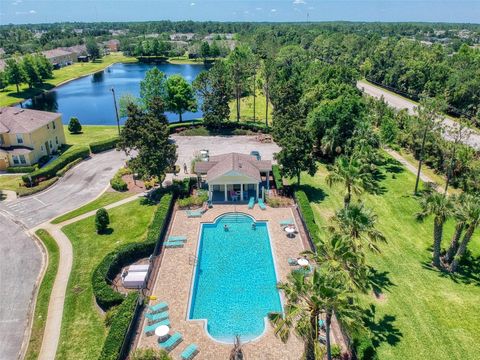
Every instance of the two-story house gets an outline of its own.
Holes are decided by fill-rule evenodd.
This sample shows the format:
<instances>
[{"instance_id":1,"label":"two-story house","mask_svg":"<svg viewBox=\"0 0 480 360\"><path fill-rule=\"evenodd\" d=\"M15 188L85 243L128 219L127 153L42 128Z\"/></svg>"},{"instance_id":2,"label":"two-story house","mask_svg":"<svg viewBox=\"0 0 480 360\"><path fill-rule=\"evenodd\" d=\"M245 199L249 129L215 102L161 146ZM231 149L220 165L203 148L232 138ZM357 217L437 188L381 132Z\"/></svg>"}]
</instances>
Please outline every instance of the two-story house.
<instances>
[{"instance_id":1,"label":"two-story house","mask_svg":"<svg viewBox=\"0 0 480 360\"><path fill-rule=\"evenodd\" d=\"M0 110L0 170L4 170L10 166L23 166L35 164L42 156L49 155L58 150L61 145L65 143L65 136L63 126L61 119L61 114L49 112L11 107L2 107Z\"/></svg>"}]
</instances>

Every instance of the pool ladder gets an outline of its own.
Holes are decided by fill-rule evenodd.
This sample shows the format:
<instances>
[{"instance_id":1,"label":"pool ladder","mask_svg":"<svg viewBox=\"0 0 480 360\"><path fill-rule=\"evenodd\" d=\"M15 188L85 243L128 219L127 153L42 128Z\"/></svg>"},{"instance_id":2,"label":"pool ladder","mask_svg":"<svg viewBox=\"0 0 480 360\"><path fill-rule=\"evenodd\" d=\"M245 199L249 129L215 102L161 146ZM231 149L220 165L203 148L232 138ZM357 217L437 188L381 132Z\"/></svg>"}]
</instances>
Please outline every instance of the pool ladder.
<instances>
[{"instance_id":1,"label":"pool ladder","mask_svg":"<svg viewBox=\"0 0 480 360\"><path fill-rule=\"evenodd\" d=\"M189 255L189 261L188 259L189 265L195 266L197 264L198 260L197 256L196 256L192 254Z\"/></svg>"}]
</instances>

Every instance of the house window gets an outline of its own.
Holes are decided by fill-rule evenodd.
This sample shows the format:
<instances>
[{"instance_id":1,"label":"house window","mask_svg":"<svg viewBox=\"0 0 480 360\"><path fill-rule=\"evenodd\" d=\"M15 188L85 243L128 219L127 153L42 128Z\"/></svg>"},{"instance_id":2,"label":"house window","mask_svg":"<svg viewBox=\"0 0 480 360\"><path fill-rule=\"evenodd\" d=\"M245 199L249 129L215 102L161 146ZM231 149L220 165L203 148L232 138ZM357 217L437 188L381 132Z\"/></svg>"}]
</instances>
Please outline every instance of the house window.
<instances>
[{"instance_id":1,"label":"house window","mask_svg":"<svg viewBox=\"0 0 480 360\"><path fill-rule=\"evenodd\" d=\"M22 134L18 134L16 135L17 143L19 144L23 144L23 136Z\"/></svg>"},{"instance_id":2,"label":"house window","mask_svg":"<svg viewBox=\"0 0 480 360\"><path fill-rule=\"evenodd\" d=\"M43 153L44 149L43 145L41 145L41 146L41 150Z\"/></svg>"},{"instance_id":3,"label":"house window","mask_svg":"<svg viewBox=\"0 0 480 360\"><path fill-rule=\"evenodd\" d=\"M51 149L53 148L51 139L49 142L50 146L50 150Z\"/></svg>"},{"instance_id":4,"label":"house window","mask_svg":"<svg viewBox=\"0 0 480 360\"><path fill-rule=\"evenodd\" d=\"M58 142L58 137L57 136L55 137L56 145L60 144Z\"/></svg>"},{"instance_id":5,"label":"house window","mask_svg":"<svg viewBox=\"0 0 480 360\"><path fill-rule=\"evenodd\" d=\"M47 131L49 128L49 124L47 124Z\"/></svg>"},{"instance_id":6,"label":"house window","mask_svg":"<svg viewBox=\"0 0 480 360\"><path fill-rule=\"evenodd\" d=\"M13 163L17 165L19 164L19 160L17 156L16 155L12 155Z\"/></svg>"},{"instance_id":7,"label":"house window","mask_svg":"<svg viewBox=\"0 0 480 360\"><path fill-rule=\"evenodd\" d=\"M54 121L52 121L52 125L53 129L56 129L56 126Z\"/></svg>"},{"instance_id":8,"label":"house window","mask_svg":"<svg viewBox=\"0 0 480 360\"><path fill-rule=\"evenodd\" d=\"M24 155L19 155L20 163L22 164L26 164L26 160Z\"/></svg>"}]
</instances>

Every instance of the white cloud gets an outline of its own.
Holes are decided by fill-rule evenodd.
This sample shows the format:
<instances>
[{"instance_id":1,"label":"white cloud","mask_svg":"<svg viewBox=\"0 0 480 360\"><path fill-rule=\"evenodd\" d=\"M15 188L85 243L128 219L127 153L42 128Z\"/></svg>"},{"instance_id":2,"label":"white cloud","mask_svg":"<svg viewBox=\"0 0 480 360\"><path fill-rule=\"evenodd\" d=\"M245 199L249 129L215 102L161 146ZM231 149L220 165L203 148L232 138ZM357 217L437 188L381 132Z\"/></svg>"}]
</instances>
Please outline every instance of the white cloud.
<instances>
[{"instance_id":1,"label":"white cloud","mask_svg":"<svg viewBox=\"0 0 480 360\"><path fill-rule=\"evenodd\" d=\"M293 3L295 5L307 4L306 3L306 1L304 0L294 0Z\"/></svg>"},{"instance_id":2,"label":"white cloud","mask_svg":"<svg viewBox=\"0 0 480 360\"><path fill-rule=\"evenodd\" d=\"M190 3L190 6L195 6L196 4L197 3L194 2Z\"/></svg>"},{"instance_id":3,"label":"white cloud","mask_svg":"<svg viewBox=\"0 0 480 360\"><path fill-rule=\"evenodd\" d=\"M255 10L260 11L263 9L260 7L256 7Z\"/></svg>"},{"instance_id":4,"label":"white cloud","mask_svg":"<svg viewBox=\"0 0 480 360\"><path fill-rule=\"evenodd\" d=\"M12 5L16 6L17 5L21 3L22 3L23 0L14 0L14 2L12 2Z\"/></svg>"},{"instance_id":5,"label":"white cloud","mask_svg":"<svg viewBox=\"0 0 480 360\"><path fill-rule=\"evenodd\" d=\"M269 11L273 13L277 12L277 10L273 8L274 9L272 9Z\"/></svg>"},{"instance_id":6,"label":"white cloud","mask_svg":"<svg viewBox=\"0 0 480 360\"><path fill-rule=\"evenodd\" d=\"M249 14L249 12L250 11L246 10L245 9L244 14Z\"/></svg>"},{"instance_id":7,"label":"white cloud","mask_svg":"<svg viewBox=\"0 0 480 360\"><path fill-rule=\"evenodd\" d=\"M36 14L36 11L34 10L30 10L29 13L32 14Z\"/></svg>"}]
</instances>

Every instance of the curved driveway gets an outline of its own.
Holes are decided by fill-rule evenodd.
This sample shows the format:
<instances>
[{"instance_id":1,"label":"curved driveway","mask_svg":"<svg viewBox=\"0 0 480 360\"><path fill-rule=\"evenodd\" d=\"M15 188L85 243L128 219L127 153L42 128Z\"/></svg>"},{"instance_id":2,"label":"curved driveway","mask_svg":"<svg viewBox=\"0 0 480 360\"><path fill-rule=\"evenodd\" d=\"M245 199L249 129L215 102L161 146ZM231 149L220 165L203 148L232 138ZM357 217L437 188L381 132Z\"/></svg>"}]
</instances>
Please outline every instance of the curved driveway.
<instances>
[{"instance_id":1,"label":"curved driveway","mask_svg":"<svg viewBox=\"0 0 480 360\"><path fill-rule=\"evenodd\" d=\"M22 198L6 203L0 203L0 349L0 360L10 360L17 359L22 349L22 345L28 323L30 308L42 262L42 253L35 241L26 234L26 230L31 228L93 200L108 186L110 179L126 160L125 154L115 151L109 151L95 156L81 163L70 171L49 189L37 195Z\"/></svg>"},{"instance_id":2,"label":"curved driveway","mask_svg":"<svg viewBox=\"0 0 480 360\"><path fill-rule=\"evenodd\" d=\"M418 105L418 104L410 100L365 81L357 81L357 88L369 95L379 99L383 96L385 102L395 109L400 110L406 109L411 114L415 114L415 109ZM480 132L473 130L469 137L462 141L476 150L480 150ZM443 123L446 127L452 129L459 125L450 118L444 118ZM451 136L449 136L448 131L443 135L447 140L451 140Z\"/></svg>"}]
</instances>

